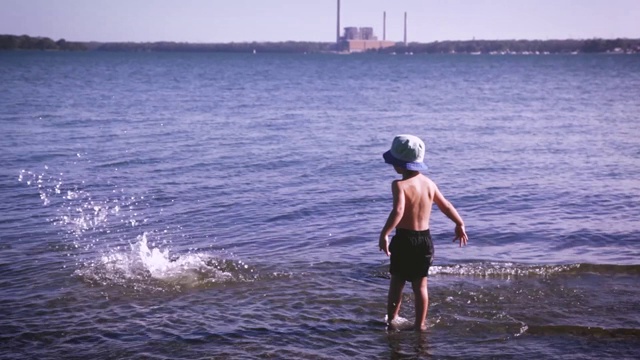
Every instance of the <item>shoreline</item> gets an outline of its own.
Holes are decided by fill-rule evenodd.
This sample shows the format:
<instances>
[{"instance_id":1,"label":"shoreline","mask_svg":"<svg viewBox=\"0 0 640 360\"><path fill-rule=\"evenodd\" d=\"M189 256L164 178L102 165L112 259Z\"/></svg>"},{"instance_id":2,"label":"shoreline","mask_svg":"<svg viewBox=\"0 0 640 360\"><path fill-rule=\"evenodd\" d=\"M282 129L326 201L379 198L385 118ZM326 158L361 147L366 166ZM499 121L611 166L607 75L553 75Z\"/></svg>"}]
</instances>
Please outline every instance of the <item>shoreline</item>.
<instances>
[{"instance_id":1,"label":"shoreline","mask_svg":"<svg viewBox=\"0 0 640 360\"><path fill-rule=\"evenodd\" d=\"M0 34L0 51L31 50L54 51L98 51L121 52L199 52L222 53L264 53L335 54L339 55L364 53L368 54L375 53L395 55L433 54L504 55L532 55L597 53L614 54L640 54L640 39L589 39L579 40L575 39L555 40L460 40L423 43L414 42L406 44L400 43L384 49L374 49L358 52L351 52L338 49L334 42L308 42L304 41L262 42L198 43L160 41L156 42L88 42L60 40L55 41L49 38Z\"/></svg>"}]
</instances>

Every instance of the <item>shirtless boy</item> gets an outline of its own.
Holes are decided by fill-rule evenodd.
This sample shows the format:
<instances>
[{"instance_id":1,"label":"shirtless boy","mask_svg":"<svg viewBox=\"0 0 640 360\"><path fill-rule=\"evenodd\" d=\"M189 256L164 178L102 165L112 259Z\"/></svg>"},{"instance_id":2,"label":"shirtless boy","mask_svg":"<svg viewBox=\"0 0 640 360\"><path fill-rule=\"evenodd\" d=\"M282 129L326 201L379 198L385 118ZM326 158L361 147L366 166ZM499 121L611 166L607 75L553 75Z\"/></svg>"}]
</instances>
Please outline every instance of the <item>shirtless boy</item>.
<instances>
[{"instance_id":1,"label":"shirtless boy","mask_svg":"<svg viewBox=\"0 0 640 360\"><path fill-rule=\"evenodd\" d=\"M447 201L433 181L419 172L427 168L423 161L425 149L424 143L417 137L410 135L398 135L393 140L391 149L382 155L385 162L394 166L397 173L402 175L402 179L392 181L393 207L379 236L379 247L390 259L391 280L388 294L387 311L387 321L390 329L395 329L394 322L399 313L404 285L406 281L411 282L415 298L415 330L426 331L426 319L428 303L427 280L428 272L433 260L434 250L429 228L431 211L433 203L450 219L456 224L454 242L459 241L460 247L466 245L468 240L463 221L451 203ZM395 227L395 234L389 243L389 235Z\"/></svg>"}]
</instances>

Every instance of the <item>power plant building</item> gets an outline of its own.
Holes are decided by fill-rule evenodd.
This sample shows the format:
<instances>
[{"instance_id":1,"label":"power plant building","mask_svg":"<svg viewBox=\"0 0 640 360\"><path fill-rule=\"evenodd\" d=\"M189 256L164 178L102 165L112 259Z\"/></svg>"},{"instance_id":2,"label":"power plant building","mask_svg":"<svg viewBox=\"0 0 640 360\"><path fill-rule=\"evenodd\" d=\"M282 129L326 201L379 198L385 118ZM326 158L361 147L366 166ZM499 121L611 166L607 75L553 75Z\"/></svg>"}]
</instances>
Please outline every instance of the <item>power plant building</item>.
<instances>
[{"instance_id":1,"label":"power plant building","mask_svg":"<svg viewBox=\"0 0 640 360\"><path fill-rule=\"evenodd\" d=\"M395 42L386 40L386 11L383 15L383 40L378 40L375 35L372 27L345 27L343 35L340 37L340 0L337 0L337 30L336 41L338 50L350 52L363 52L369 50L375 50L395 46ZM406 41L406 13L405 15L405 43Z\"/></svg>"},{"instance_id":2,"label":"power plant building","mask_svg":"<svg viewBox=\"0 0 640 360\"><path fill-rule=\"evenodd\" d=\"M362 40L377 40L377 39L373 34L373 28L369 27L363 27L361 28L360 29L360 36Z\"/></svg>"},{"instance_id":3,"label":"power plant building","mask_svg":"<svg viewBox=\"0 0 640 360\"><path fill-rule=\"evenodd\" d=\"M343 36L339 38L339 42L338 45L341 50L351 52L360 52L384 48L394 46L396 42L383 40L378 40L373 31L373 28L369 27L363 27L359 28L355 27L345 27Z\"/></svg>"}]
</instances>

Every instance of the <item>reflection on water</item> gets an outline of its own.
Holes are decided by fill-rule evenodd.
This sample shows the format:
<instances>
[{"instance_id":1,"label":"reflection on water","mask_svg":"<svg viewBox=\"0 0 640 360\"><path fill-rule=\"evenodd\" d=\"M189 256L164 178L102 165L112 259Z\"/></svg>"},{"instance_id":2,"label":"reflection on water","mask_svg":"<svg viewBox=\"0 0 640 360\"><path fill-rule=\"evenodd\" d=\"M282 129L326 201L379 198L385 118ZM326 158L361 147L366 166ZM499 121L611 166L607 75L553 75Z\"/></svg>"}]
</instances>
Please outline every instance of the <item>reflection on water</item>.
<instances>
[{"instance_id":1,"label":"reflection on water","mask_svg":"<svg viewBox=\"0 0 640 360\"><path fill-rule=\"evenodd\" d=\"M399 359L418 358L428 358L434 355L430 348L429 341L431 335L429 331L425 332L414 332L410 331L407 333L388 333L386 338L390 350L390 354L389 358L393 360Z\"/></svg>"}]
</instances>

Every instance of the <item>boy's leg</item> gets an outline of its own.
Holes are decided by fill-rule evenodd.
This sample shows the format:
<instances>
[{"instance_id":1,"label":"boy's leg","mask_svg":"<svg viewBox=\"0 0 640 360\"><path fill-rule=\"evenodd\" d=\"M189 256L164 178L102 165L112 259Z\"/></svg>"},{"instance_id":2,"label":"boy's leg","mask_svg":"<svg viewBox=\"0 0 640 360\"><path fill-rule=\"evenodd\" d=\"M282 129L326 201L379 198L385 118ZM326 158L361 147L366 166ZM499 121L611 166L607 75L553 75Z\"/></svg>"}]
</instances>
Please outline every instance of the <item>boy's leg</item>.
<instances>
[{"instance_id":1,"label":"boy's leg","mask_svg":"<svg viewBox=\"0 0 640 360\"><path fill-rule=\"evenodd\" d=\"M422 277L412 281L412 288L414 293L415 299L415 321L414 325L416 330L422 331L426 330L426 319L428 307L427 277Z\"/></svg>"},{"instance_id":2,"label":"boy's leg","mask_svg":"<svg viewBox=\"0 0 640 360\"><path fill-rule=\"evenodd\" d=\"M405 281L396 276L392 275L391 274L391 278L388 295L387 310L387 321L390 326L392 320L396 319L398 315L401 303L402 296L402 292L405 284Z\"/></svg>"}]
</instances>

